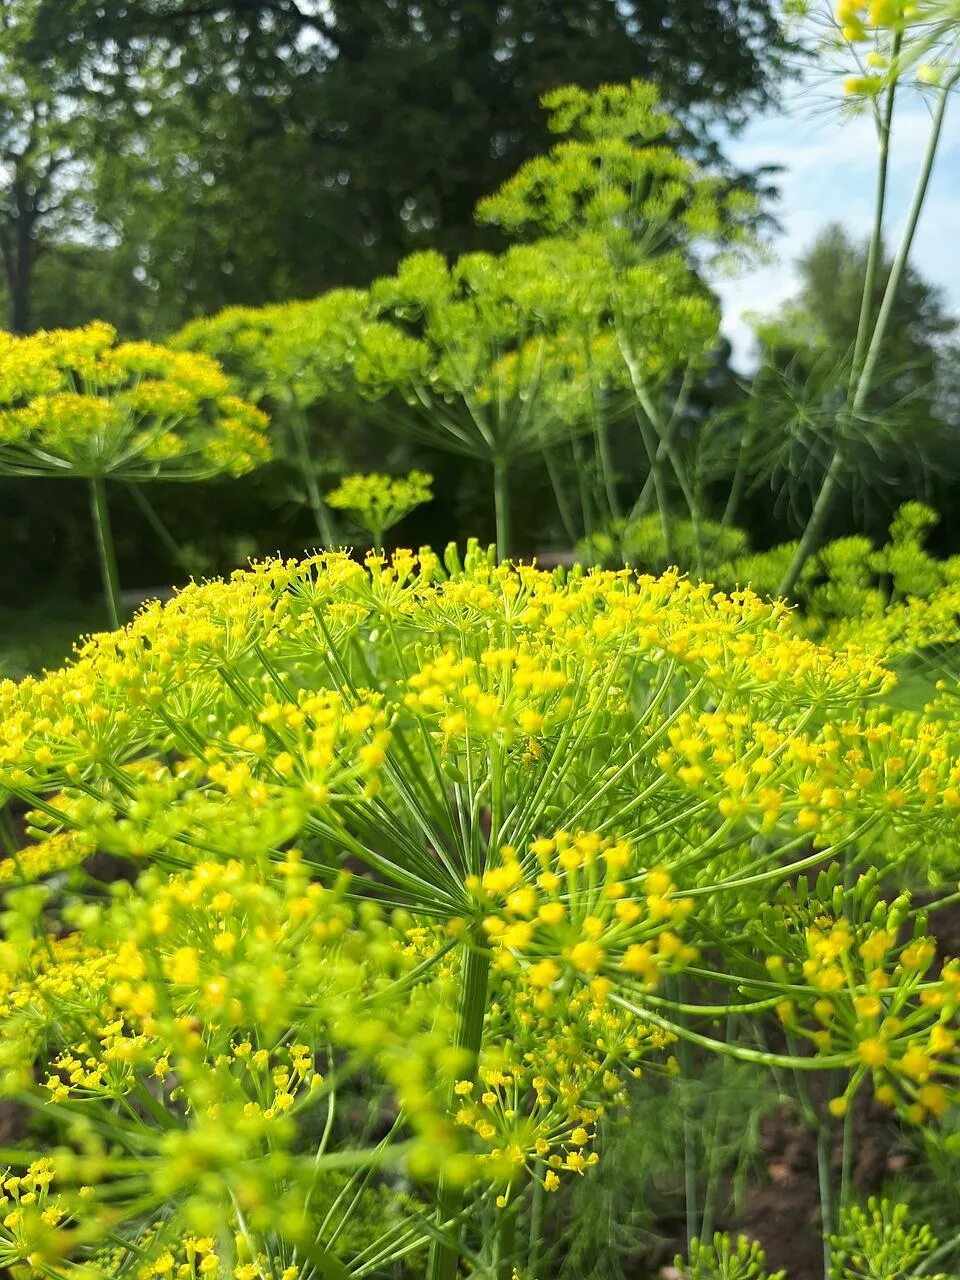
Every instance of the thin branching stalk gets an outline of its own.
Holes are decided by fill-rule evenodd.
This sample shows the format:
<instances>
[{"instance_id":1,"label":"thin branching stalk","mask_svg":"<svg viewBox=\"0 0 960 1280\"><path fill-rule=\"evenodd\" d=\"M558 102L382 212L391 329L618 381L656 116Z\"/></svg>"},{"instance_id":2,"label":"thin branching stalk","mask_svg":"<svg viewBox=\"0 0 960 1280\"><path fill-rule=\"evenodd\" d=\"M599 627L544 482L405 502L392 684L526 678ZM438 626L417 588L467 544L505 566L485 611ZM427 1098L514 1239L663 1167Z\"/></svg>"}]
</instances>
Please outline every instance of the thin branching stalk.
<instances>
[{"instance_id":1,"label":"thin branching stalk","mask_svg":"<svg viewBox=\"0 0 960 1280\"><path fill-rule=\"evenodd\" d=\"M289 419L297 453L299 465L316 527L324 546L331 547L335 546L336 537L330 512L321 495L309 446L306 425L303 414L299 407L294 405L290 408Z\"/></svg>"},{"instance_id":2,"label":"thin branching stalk","mask_svg":"<svg viewBox=\"0 0 960 1280\"><path fill-rule=\"evenodd\" d=\"M847 405L841 412L839 437L808 521L793 558L778 588L778 594L787 595L792 591L806 562L818 546L846 467L844 452L844 425L863 411L872 386L887 329L906 267L927 192L940 140L950 92L960 76L958 70L940 89L914 194L899 248L893 263L861 370L856 374L855 389ZM874 226L882 228L884 208L886 152L883 152L883 180L879 183Z\"/></svg>"},{"instance_id":3,"label":"thin branching stalk","mask_svg":"<svg viewBox=\"0 0 960 1280\"><path fill-rule=\"evenodd\" d=\"M578 536L573 514L563 483L556 460L550 448L544 448L542 454L562 525L571 546L576 543Z\"/></svg>"},{"instance_id":4,"label":"thin branching stalk","mask_svg":"<svg viewBox=\"0 0 960 1280\"><path fill-rule=\"evenodd\" d=\"M734 473L724 509L720 521L721 527L728 528L733 525L746 488L750 459L759 426L759 413L752 402L748 402L745 428L741 436Z\"/></svg>"},{"instance_id":5,"label":"thin branching stalk","mask_svg":"<svg viewBox=\"0 0 960 1280\"><path fill-rule=\"evenodd\" d=\"M91 509L94 526L105 602L112 627L119 628L122 620L122 611L118 570L107 501L105 483L103 476L95 476L89 480Z\"/></svg>"},{"instance_id":6,"label":"thin branching stalk","mask_svg":"<svg viewBox=\"0 0 960 1280\"><path fill-rule=\"evenodd\" d=\"M136 484L131 484L127 487L135 503L143 515L158 540L173 562L188 574L192 572L192 566L189 558L177 542L155 508L142 491L142 487Z\"/></svg>"},{"instance_id":7,"label":"thin branching stalk","mask_svg":"<svg viewBox=\"0 0 960 1280\"><path fill-rule=\"evenodd\" d=\"M889 164L889 147L897 83L894 79L885 98L882 111L878 111L876 119L878 135L879 153L875 214L868 248L863 291L856 335L850 381L852 392L861 371L873 312L877 281L883 245L883 225ZM896 66L902 42L902 32L897 31L893 41L892 65Z\"/></svg>"}]
</instances>

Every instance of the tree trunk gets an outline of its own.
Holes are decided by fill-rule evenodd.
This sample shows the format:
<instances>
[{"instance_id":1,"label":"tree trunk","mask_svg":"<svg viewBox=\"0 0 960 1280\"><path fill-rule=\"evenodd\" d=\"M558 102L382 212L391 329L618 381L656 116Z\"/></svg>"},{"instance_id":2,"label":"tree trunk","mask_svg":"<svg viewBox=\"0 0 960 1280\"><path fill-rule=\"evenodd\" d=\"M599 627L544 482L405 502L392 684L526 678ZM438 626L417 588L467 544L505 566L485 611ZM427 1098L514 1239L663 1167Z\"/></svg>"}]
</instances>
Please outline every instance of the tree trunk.
<instances>
[{"instance_id":1,"label":"tree trunk","mask_svg":"<svg viewBox=\"0 0 960 1280\"><path fill-rule=\"evenodd\" d=\"M32 245L24 257L18 254L8 281L10 295L9 318L11 331L17 334L26 334L30 330L33 260Z\"/></svg>"},{"instance_id":2,"label":"tree trunk","mask_svg":"<svg viewBox=\"0 0 960 1280\"><path fill-rule=\"evenodd\" d=\"M33 274L36 257L35 231L37 218L35 201L24 180L19 176L14 184L14 198L15 214L10 220L4 246L4 258L10 298L9 313L10 330L18 334L29 333L31 322Z\"/></svg>"}]
</instances>

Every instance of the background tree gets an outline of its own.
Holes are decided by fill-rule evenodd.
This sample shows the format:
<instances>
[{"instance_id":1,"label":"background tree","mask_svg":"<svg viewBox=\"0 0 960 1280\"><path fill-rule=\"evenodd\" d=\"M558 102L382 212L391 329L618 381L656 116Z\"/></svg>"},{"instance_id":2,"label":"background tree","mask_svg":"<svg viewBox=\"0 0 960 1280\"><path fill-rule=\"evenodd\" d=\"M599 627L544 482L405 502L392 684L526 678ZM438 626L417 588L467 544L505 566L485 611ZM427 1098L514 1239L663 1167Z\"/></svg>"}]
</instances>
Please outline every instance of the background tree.
<instances>
[{"instance_id":1,"label":"background tree","mask_svg":"<svg viewBox=\"0 0 960 1280\"><path fill-rule=\"evenodd\" d=\"M869 245L855 242L838 223L826 227L797 262L801 288L778 312L757 322L762 361L755 380L754 396L768 411L749 417L756 434L748 442L757 477L771 477L786 497L785 506L802 528L832 455L838 405L844 397L856 335ZM894 301L880 353L877 375L855 426L856 465L847 469L846 494L857 506L857 526L877 535L898 503L920 492L929 500L950 468L948 439L955 438L958 422L957 407L949 392L957 355L957 320L947 312L942 293L908 266ZM883 253L878 268L873 310L874 316L891 270L890 258ZM850 512L837 507L830 530L837 534L850 531ZM759 541L769 540L771 530L757 529Z\"/></svg>"},{"instance_id":2,"label":"background tree","mask_svg":"<svg viewBox=\"0 0 960 1280\"><path fill-rule=\"evenodd\" d=\"M712 148L705 121L735 122L770 100L782 52L768 0L677 0L669 4L524 0L493 6L486 1L387 4L385 0L354 0L349 4L240 0L149 0L134 7L115 0L39 0L38 42L54 48L78 31L122 60L129 84L157 77L160 84L129 145L101 154L97 205L128 250L115 258L124 298L132 289L154 322L172 327L187 316L227 305L305 296L335 284L365 284L411 251L431 247L450 255L492 246L492 232L474 225L473 207L548 140L537 104L542 92L571 79L588 88L605 81L638 77L657 81L700 149Z\"/></svg>"},{"instance_id":3,"label":"background tree","mask_svg":"<svg viewBox=\"0 0 960 1280\"><path fill-rule=\"evenodd\" d=\"M11 329L20 333L29 329L33 278L36 262L51 240L67 237L82 207L70 166L86 148L89 131L76 106L76 77L55 67L30 44L36 6L29 0L17 0L0 10L0 252L2 256Z\"/></svg>"}]
</instances>

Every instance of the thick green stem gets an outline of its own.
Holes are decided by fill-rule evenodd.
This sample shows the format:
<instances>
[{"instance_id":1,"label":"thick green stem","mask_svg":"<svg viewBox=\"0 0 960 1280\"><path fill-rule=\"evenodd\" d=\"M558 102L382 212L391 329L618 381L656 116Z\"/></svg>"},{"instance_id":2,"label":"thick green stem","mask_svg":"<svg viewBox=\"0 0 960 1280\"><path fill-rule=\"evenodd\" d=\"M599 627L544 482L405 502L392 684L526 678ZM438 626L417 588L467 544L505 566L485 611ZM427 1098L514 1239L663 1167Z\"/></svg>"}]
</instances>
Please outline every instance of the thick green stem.
<instances>
[{"instance_id":1,"label":"thick green stem","mask_svg":"<svg viewBox=\"0 0 960 1280\"><path fill-rule=\"evenodd\" d=\"M502 562L509 558L511 538L510 505L508 465L504 459L495 459L494 464L494 496L496 531L496 539L498 560Z\"/></svg>"},{"instance_id":2,"label":"thick green stem","mask_svg":"<svg viewBox=\"0 0 960 1280\"><path fill-rule=\"evenodd\" d=\"M290 424L296 447L300 467L317 530L324 545L329 548L335 544L336 536L329 510L320 493L310 452L305 423L300 409L294 406L290 413Z\"/></svg>"},{"instance_id":3,"label":"thick green stem","mask_svg":"<svg viewBox=\"0 0 960 1280\"><path fill-rule=\"evenodd\" d=\"M114 629L121 627L122 615L118 572L114 544L111 529L104 480L99 476L90 478L91 511L95 530L104 596L111 624Z\"/></svg>"},{"instance_id":4,"label":"thick green stem","mask_svg":"<svg viewBox=\"0 0 960 1280\"><path fill-rule=\"evenodd\" d=\"M673 551L669 504L663 465L657 444L652 437L653 428L639 411L637 418L645 448L649 459L650 471L659 514L664 545L664 554L668 564L672 563Z\"/></svg>"},{"instance_id":5,"label":"thick green stem","mask_svg":"<svg viewBox=\"0 0 960 1280\"><path fill-rule=\"evenodd\" d=\"M467 1058L462 1073L463 1078L471 1078L475 1073L481 1045L484 1019L486 1011L490 958L479 939L468 937L464 952L456 1042L457 1047L463 1049ZM433 1240L426 1280L455 1280L460 1253L455 1244ZM464 1201L464 1190L461 1184L441 1179L437 1197L437 1224L442 1228L456 1219L462 1210ZM460 1227L451 1229L459 1234ZM451 1105L456 1101L452 1094Z\"/></svg>"},{"instance_id":6,"label":"thick green stem","mask_svg":"<svg viewBox=\"0 0 960 1280\"><path fill-rule=\"evenodd\" d=\"M786 596L792 592L807 561L820 544L821 536L831 509L835 493L839 488L844 468L842 453L839 448L834 452L810 516L788 570L777 588L777 595Z\"/></svg>"},{"instance_id":7,"label":"thick green stem","mask_svg":"<svg viewBox=\"0 0 960 1280\"><path fill-rule=\"evenodd\" d=\"M599 468L607 504L609 516L614 520L619 520L622 516L622 511L619 501L609 439L609 427L602 403L598 381L593 371L591 346L589 340L584 336L583 350L585 365L591 372L590 380L593 423Z\"/></svg>"},{"instance_id":8,"label":"thick green stem","mask_svg":"<svg viewBox=\"0 0 960 1280\"><path fill-rule=\"evenodd\" d=\"M790 565L778 588L778 594L785 595L792 591L808 558L817 547L845 466L844 447L844 425L863 411L870 392L888 326L913 243L937 153L950 92L960 75L958 71L941 87L919 176L898 251L893 263L862 367L857 372L855 355L854 384L847 405L841 410L838 440L811 515ZM882 228L883 204L885 197L887 151L881 151L881 179L878 186L875 228ZM887 118L886 128L889 135L890 122ZM858 332L858 346L863 341Z\"/></svg>"},{"instance_id":9,"label":"thick green stem","mask_svg":"<svg viewBox=\"0 0 960 1280\"><path fill-rule=\"evenodd\" d=\"M544 1229L545 1205L546 1192L544 1187L545 1163L542 1158L537 1161L532 1192L528 1253L527 1263L530 1275L537 1278L539 1268Z\"/></svg>"},{"instance_id":10,"label":"thick green stem","mask_svg":"<svg viewBox=\"0 0 960 1280\"><path fill-rule=\"evenodd\" d=\"M508 1207L502 1210L498 1227L496 1245L496 1280L510 1280L513 1274L516 1251L516 1231L519 1202L515 1202Z\"/></svg>"},{"instance_id":11,"label":"thick green stem","mask_svg":"<svg viewBox=\"0 0 960 1280\"><path fill-rule=\"evenodd\" d=\"M610 446L608 425L605 420L598 423L596 436L598 447L598 455L605 494L610 515L615 520L619 520L623 516L616 487L615 475Z\"/></svg>"}]
</instances>

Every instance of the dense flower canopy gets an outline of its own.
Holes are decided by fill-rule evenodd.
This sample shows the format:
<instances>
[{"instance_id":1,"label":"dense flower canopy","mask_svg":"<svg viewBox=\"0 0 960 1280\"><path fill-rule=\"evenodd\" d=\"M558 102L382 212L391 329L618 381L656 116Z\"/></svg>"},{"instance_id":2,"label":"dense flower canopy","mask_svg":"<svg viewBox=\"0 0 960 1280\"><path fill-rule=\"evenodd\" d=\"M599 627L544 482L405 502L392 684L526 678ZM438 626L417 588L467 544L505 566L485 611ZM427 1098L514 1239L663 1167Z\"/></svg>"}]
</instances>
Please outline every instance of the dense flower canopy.
<instances>
[{"instance_id":1,"label":"dense flower canopy","mask_svg":"<svg viewBox=\"0 0 960 1280\"><path fill-rule=\"evenodd\" d=\"M142 1115L135 1137L140 1204L179 1206L167 1225L147 1232L134 1214L120 1235L164 1275L177 1229L214 1237L213 1224L248 1204L244 1247L209 1243L202 1274L227 1274L251 1260L302 1256L311 1169L395 1161L448 1187L479 1179L502 1208L531 1177L549 1192L590 1168L599 1116L624 1102L630 1074L676 1069L670 1050L681 1036L718 1049L710 1035L683 1025L694 1006L674 999L677 981L721 983L733 1008L771 1014L809 1056L781 1058L785 1065L843 1067L846 1086L831 1105L838 1116L870 1078L878 1099L916 1122L941 1115L953 1095L960 967L937 956L898 881L904 867L932 884L957 875L960 775L955 730L944 718L893 717L882 702L895 679L868 651L825 649L798 635L788 611L745 591L727 595L677 576L603 572L556 574L502 563L473 545L462 565L454 552L274 560L146 607L125 630L93 636L64 670L0 687L0 786L29 819L0 869L9 893L2 1000L6 1089L85 1116L91 1155L62 1154L55 1174L65 1184L46 1220L52 1238L33 1250L52 1259L75 1222L96 1243L110 1222L109 1183L98 1182L120 1101ZM304 1156L297 1137L353 1072L379 1085L396 1120L387 1147L335 1146ZM93 855L113 855L142 869L137 886L79 906ZM14 1219L4 1257L23 1258L34 1210ZM460 989L476 1011L471 1034L453 1021ZM226 1120L233 1145L215 1155ZM845 889L841 866L859 869Z\"/></svg>"}]
</instances>

